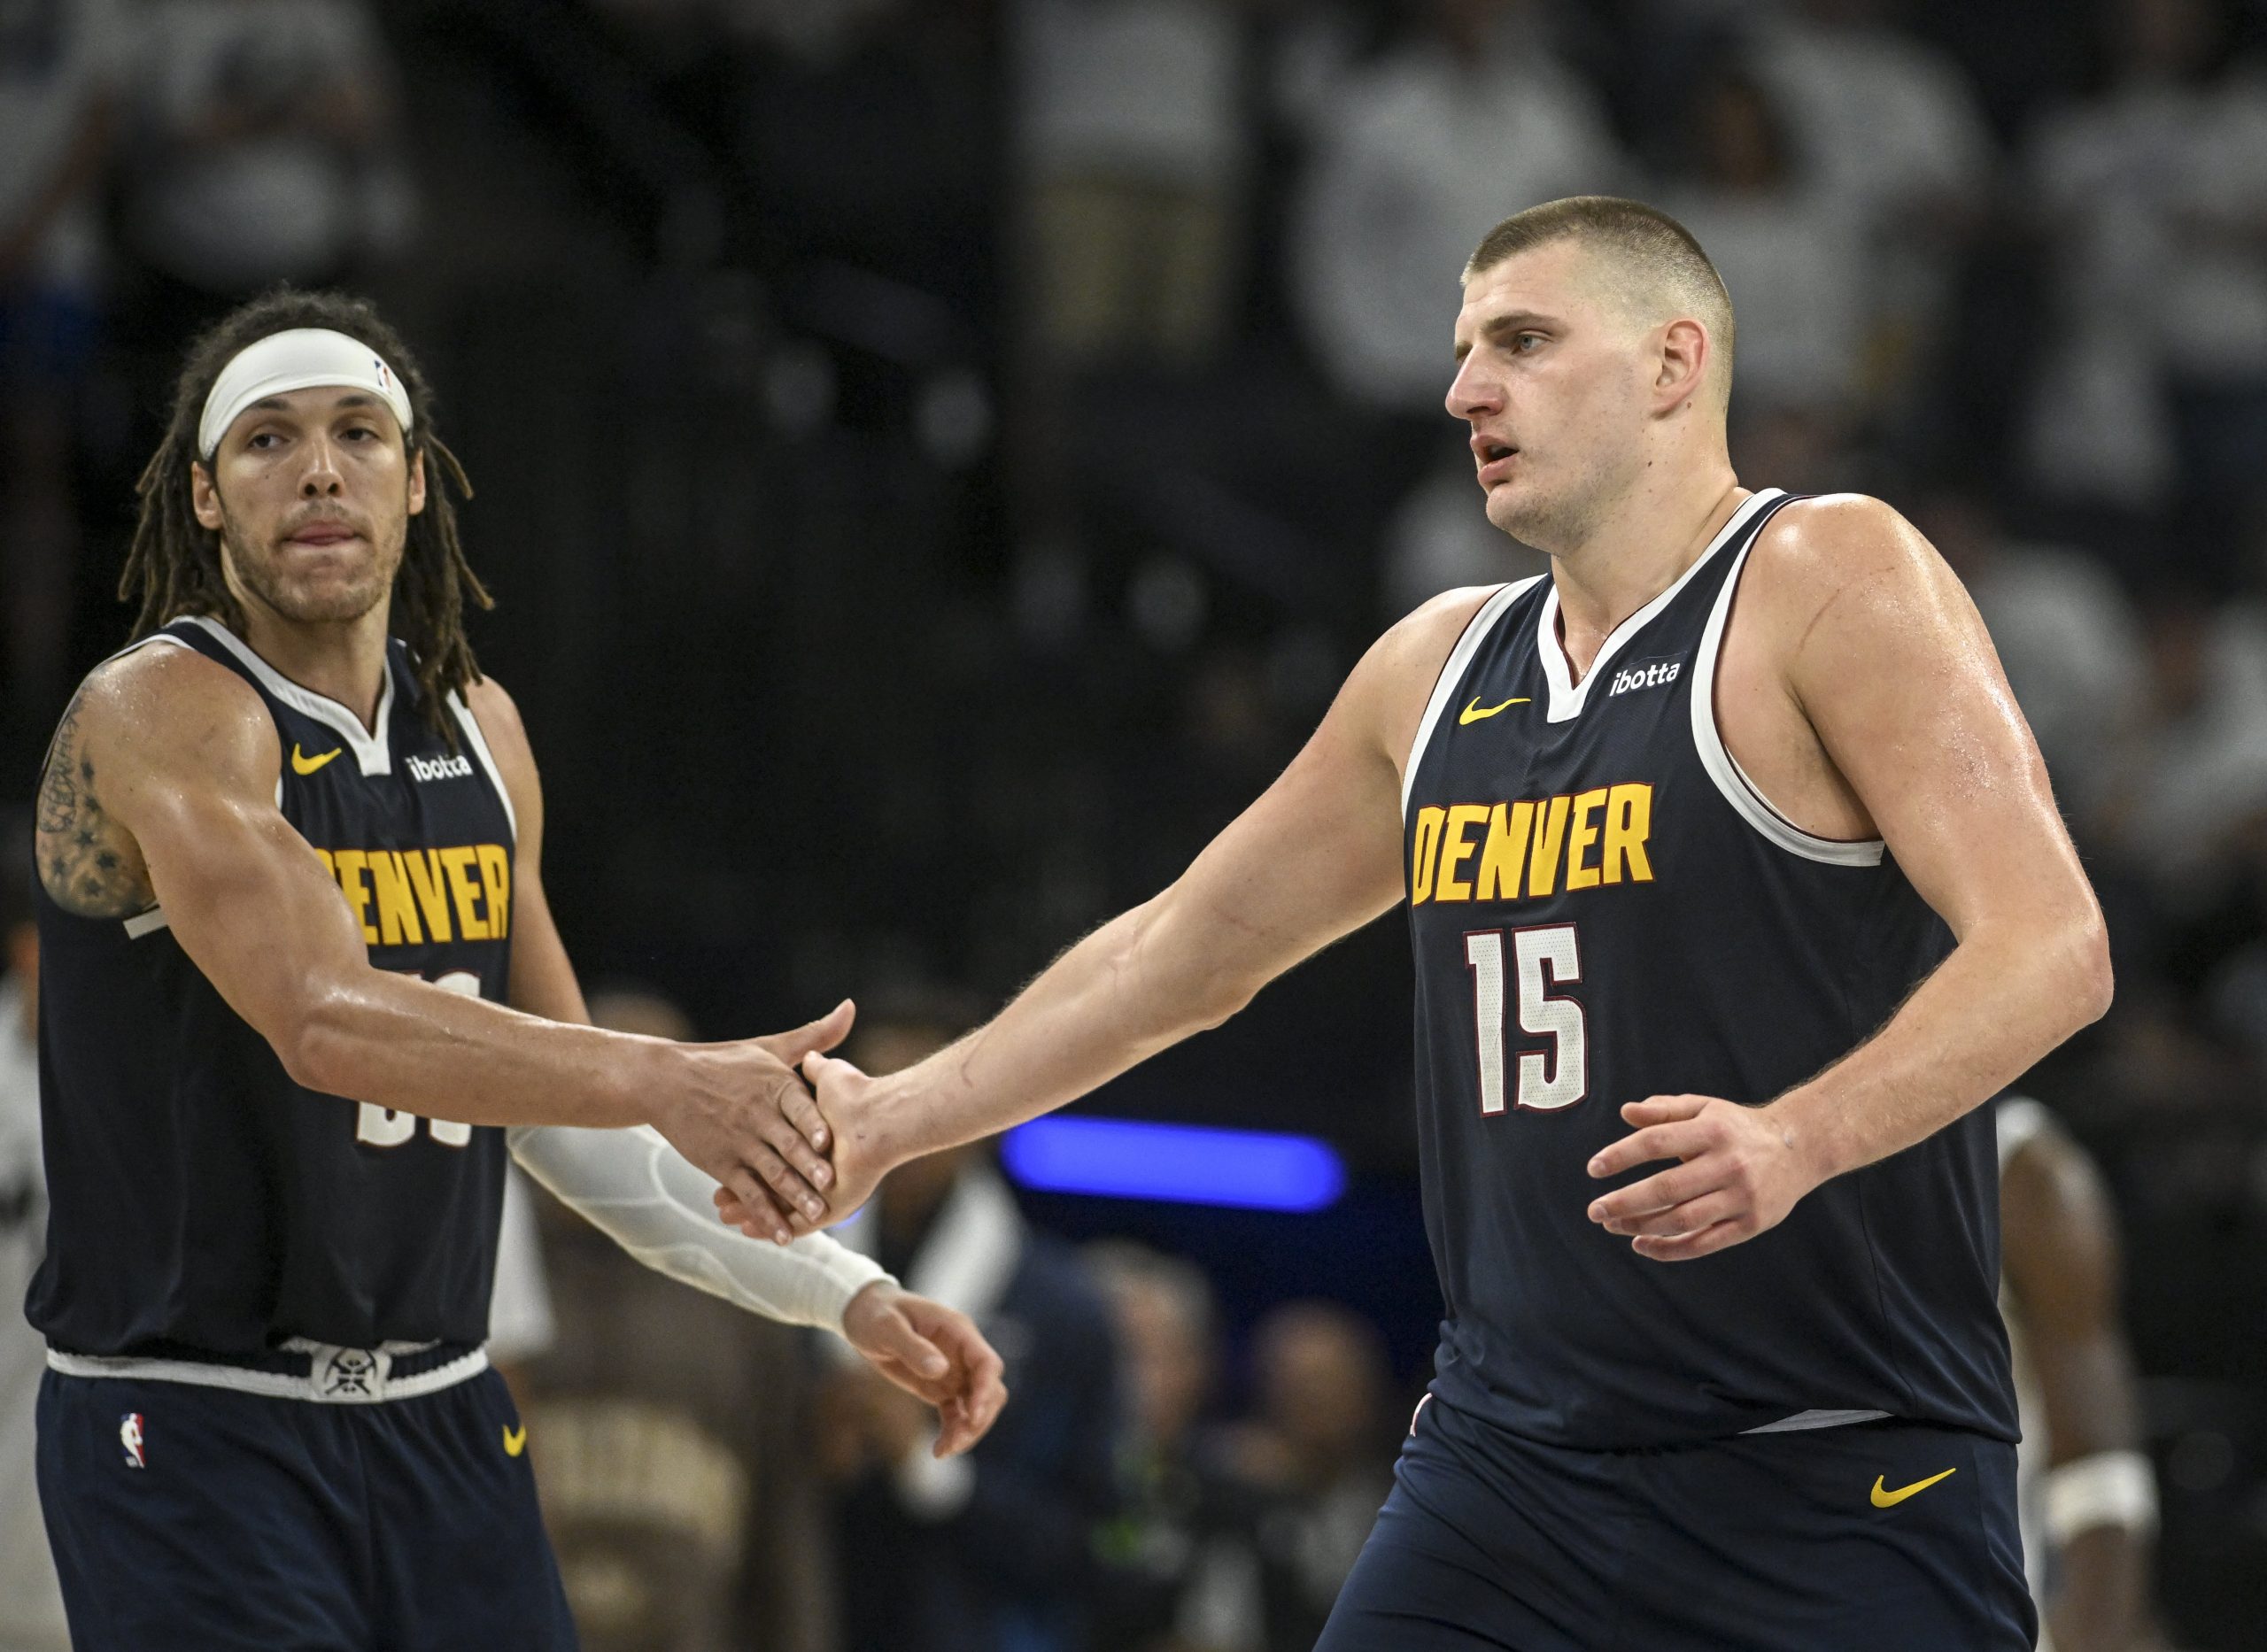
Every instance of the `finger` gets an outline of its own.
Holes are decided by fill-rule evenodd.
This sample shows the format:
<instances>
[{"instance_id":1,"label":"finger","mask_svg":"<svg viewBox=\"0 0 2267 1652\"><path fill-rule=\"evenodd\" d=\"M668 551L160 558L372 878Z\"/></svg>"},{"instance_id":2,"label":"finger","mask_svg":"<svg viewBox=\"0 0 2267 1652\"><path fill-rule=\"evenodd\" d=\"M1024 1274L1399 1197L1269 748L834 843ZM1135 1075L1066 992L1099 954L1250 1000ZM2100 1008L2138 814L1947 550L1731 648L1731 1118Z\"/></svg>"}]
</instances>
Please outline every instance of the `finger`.
<instances>
[{"instance_id":1,"label":"finger","mask_svg":"<svg viewBox=\"0 0 2267 1652\"><path fill-rule=\"evenodd\" d=\"M856 1014L854 1002L847 999L824 1015L792 1031L759 1038L755 1041L784 1063L793 1067L813 1052L833 1049L847 1036Z\"/></svg>"},{"instance_id":2,"label":"finger","mask_svg":"<svg viewBox=\"0 0 2267 1652\"><path fill-rule=\"evenodd\" d=\"M746 1152L745 1158L771 1190L781 1215L789 1218L799 1215L808 1220L817 1221L826 1213L824 1201L796 1170L765 1142L759 1140Z\"/></svg>"},{"instance_id":3,"label":"finger","mask_svg":"<svg viewBox=\"0 0 2267 1652\"><path fill-rule=\"evenodd\" d=\"M1698 1116L1712 1098L1697 1095L1652 1096L1641 1101L1626 1103L1619 1109L1621 1119L1634 1126L1670 1123Z\"/></svg>"},{"instance_id":4,"label":"finger","mask_svg":"<svg viewBox=\"0 0 2267 1652\"><path fill-rule=\"evenodd\" d=\"M1700 1231L1718 1222L1737 1219L1747 1208L1743 1200L1729 1192L1720 1191L1662 1209L1604 1223L1607 1231L1624 1237L1675 1237Z\"/></svg>"},{"instance_id":5,"label":"finger","mask_svg":"<svg viewBox=\"0 0 2267 1652\"><path fill-rule=\"evenodd\" d=\"M758 1132L794 1170L801 1182L816 1195L833 1180L832 1167L810 1140L811 1128L795 1115L799 1110L811 1120L818 1120L817 1108L801 1085L790 1076L773 1094L776 1113L761 1120ZM823 1213L826 1206L823 1195L816 1197L816 1208Z\"/></svg>"},{"instance_id":6,"label":"finger","mask_svg":"<svg viewBox=\"0 0 2267 1652\"><path fill-rule=\"evenodd\" d=\"M940 1460L956 1455L966 1448L971 1419L965 1403L956 1395L939 1405L939 1434L932 1447L932 1455Z\"/></svg>"},{"instance_id":7,"label":"finger","mask_svg":"<svg viewBox=\"0 0 2267 1652\"><path fill-rule=\"evenodd\" d=\"M1640 1254L1655 1261L1670 1262L1691 1260L1728 1247L1750 1236L1745 1226L1737 1222L1723 1221L1694 1232L1674 1238L1639 1238L1632 1240L1633 1248Z\"/></svg>"},{"instance_id":8,"label":"finger","mask_svg":"<svg viewBox=\"0 0 2267 1652\"><path fill-rule=\"evenodd\" d=\"M786 1218L787 1212L772 1200L754 1174L745 1165L734 1167L724 1183L743 1210L736 1224L751 1238L767 1239L784 1245L792 1239Z\"/></svg>"},{"instance_id":9,"label":"finger","mask_svg":"<svg viewBox=\"0 0 2267 1652\"><path fill-rule=\"evenodd\" d=\"M814 1097L801 1081L790 1081L777 1097L780 1113L795 1129L802 1141L808 1144L816 1175L806 1174L815 1186L824 1189L832 1179L832 1167L822 1155L827 1151L832 1134Z\"/></svg>"},{"instance_id":10,"label":"finger","mask_svg":"<svg viewBox=\"0 0 2267 1652\"><path fill-rule=\"evenodd\" d=\"M1667 1158L1695 1158L1720 1142L1717 1126L1704 1120L1686 1120L1651 1125L1612 1143L1591 1158L1588 1169L1592 1177L1607 1177L1643 1163Z\"/></svg>"},{"instance_id":11,"label":"finger","mask_svg":"<svg viewBox=\"0 0 2267 1652\"><path fill-rule=\"evenodd\" d=\"M1605 1224L1670 1208L1712 1193L1727 1185L1722 1159L1712 1161L1705 1155L1657 1173L1593 1200L1587 1210L1590 1220Z\"/></svg>"},{"instance_id":12,"label":"finger","mask_svg":"<svg viewBox=\"0 0 2267 1652\"><path fill-rule=\"evenodd\" d=\"M1009 1392L995 1370L966 1403L969 1420L967 1437L961 1448L965 1449L979 1441L1001 1415L1009 1397Z\"/></svg>"}]
</instances>

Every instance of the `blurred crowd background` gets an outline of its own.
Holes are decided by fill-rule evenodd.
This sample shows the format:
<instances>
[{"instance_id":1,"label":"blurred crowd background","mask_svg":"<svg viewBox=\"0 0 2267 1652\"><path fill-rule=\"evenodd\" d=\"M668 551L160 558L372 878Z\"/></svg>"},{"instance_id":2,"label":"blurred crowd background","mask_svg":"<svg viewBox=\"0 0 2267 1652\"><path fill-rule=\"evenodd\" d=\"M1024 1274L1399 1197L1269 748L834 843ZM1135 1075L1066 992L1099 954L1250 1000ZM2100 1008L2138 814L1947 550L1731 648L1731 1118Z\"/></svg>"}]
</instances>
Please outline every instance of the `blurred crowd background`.
<instances>
[{"instance_id":1,"label":"blurred crowd background","mask_svg":"<svg viewBox=\"0 0 2267 1652\"><path fill-rule=\"evenodd\" d=\"M1881 494L1928 531L1982 606L2112 919L2117 1006L2028 1082L2101 1163L2126 1237L2128 1317L2165 1509L2158 1594L2183 1645L2267 1646L2267 4L2164 0L0 0L0 804L27 805L42 747L80 674L124 639L114 583L171 378L195 328L278 282L368 291L419 349L475 487L467 543L499 602L474 639L522 707L548 786L547 882L571 951L615 1023L704 1038L778 1029L855 992L869 1065L899 1065L983 1015L1070 938L1158 888L1287 760L1368 638L1431 592L1543 566L1488 528L1444 393L1460 262L1497 218L1568 192L1635 193L1678 214L1722 267L1741 320L1734 455L1745 483ZM1042 1195L1010 1187L981 1151L901 1172L858 1230L901 1276L986 1315L1017 1400L971 1470L923 1467L920 1416L823 1347L642 1274L592 1231L539 1219L551 1304L517 1331L545 1496L591 1646L828 1652L1304 1652L1379 1501L1440 1309L1416 1208L1406 944L1390 920L1304 967L1234 1023L1113 1085L1088 1110L1317 1134L1352 1167L1345 1196L1306 1216ZM0 1224L36 1233L35 1156L1 1157Z\"/></svg>"}]
</instances>

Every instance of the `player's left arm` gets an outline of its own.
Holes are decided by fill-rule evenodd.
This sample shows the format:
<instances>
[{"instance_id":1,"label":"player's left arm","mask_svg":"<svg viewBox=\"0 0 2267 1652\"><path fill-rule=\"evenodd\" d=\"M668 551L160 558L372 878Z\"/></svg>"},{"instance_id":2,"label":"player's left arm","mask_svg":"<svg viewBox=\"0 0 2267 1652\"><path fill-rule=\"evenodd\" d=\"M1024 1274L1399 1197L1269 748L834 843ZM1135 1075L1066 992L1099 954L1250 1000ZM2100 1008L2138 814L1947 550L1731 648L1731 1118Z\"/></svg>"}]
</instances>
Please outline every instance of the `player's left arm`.
<instances>
[{"instance_id":1,"label":"player's left arm","mask_svg":"<svg viewBox=\"0 0 2267 1652\"><path fill-rule=\"evenodd\" d=\"M2094 1165L2076 1143L2050 1123L2032 1137L2009 1159L2002 1176L2003 1262L2031 1366L2038 1375L2050 1455L2040 1499L2043 1517L2060 1554L2059 1579L2048 1612L2059 1652L2128 1652L2155 1644L2148 1611L2150 1555L2158 1508L2153 1467L2141 1447L2139 1408L2131 1357L2120 1320L2121 1270L2116 1219Z\"/></svg>"},{"instance_id":2,"label":"player's left arm","mask_svg":"<svg viewBox=\"0 0 2267 1652\"><path fill-rule=\"evenodd\" d=\"M820 1233L784 1247L743 1236L716 1223L711 1198L716 1185L648 1127L620 1131L528 1126L507 1132L514 1157L529 1174L646 1267L770 1318L838 1331L887 1379L939 1409L941 1427L934 1450L940 1457L968 1449L987 1431L1005 1400L1002 1361L965 1315L903 1291L880 1267ZM556 1021L590 1024L587 1005L545 895L541 869L545 815L539 775L518 709L499 684L484 679L467 696L512 800L515 820L509 999L514 1008ZM823 1049L840 1037L839 1012L787 1038Z\"/></svg>"},{"instance_id":3,"label":"player's left arm","mask_svg":"<svg viewBox=\"0 0 2267 1652\"><path fill-rule=\"evenodd\" d=\"M2112 976L2101 910L2054 805L2043 763L1971 600L1935 550L1893 510L1876 500L1847 497L1790 507L1760 536L1741 591L1742 622L1760 628L1783 691L1915 889L1950 927L1957 945L1875 1036L1824 1071L1759 1108L1701 1095L1653 1097L1621 1109L1635 1131L1593 1158L1591 1174L1604 1178L1662 1158L1681 1162L1593 1201L1590 1215L1648 1257L1672 1262L1710 1254L1776 1225L1811 1188L1919 1142L1998 1092L2108 1007Z\"/></svg>"}]
</instances>

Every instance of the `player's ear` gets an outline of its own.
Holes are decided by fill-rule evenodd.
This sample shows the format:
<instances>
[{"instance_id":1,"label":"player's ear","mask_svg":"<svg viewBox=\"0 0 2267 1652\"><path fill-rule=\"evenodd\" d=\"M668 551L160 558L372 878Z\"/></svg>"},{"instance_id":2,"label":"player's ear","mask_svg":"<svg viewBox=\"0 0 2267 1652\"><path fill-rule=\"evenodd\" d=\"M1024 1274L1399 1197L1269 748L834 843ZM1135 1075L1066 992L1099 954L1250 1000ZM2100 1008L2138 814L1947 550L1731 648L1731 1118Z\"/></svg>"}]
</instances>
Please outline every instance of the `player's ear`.
<instances>
[{"instance_id":1,"label":"player's ear","mask_svg":"<svg viewBox=\"0 0 2267 1652\"><path fill-rule=\"evenodd\" d=\"M190 469L193 511L200 525L212 531L218 531L222 524L222 515L216 484L211 473L202 462L192 460Z\"/></svg>"},{"instance_id":2,"label":"player's ear","mask_svg":"<svg viewBox=\"0 0 2267 1652\"><path fill-rule=\"evenodd\" d=\"M1657 408L1665 412L1697 398L1705 382L1712 352L1712 343L1703 324L1687 316L1669 322L1662 330L1657 355L1654 395Z\"/></svg>"},{"instance_id":3,"label":"player's ear","mask_svg":"<svg viewBox=\"0 0 2267 1652\"><path fill-rule=\"evenodd\" d=\"M407 512L412 515L421 513L426 504L427 491L424 449L421 446L412 452L409 464Z\"/></svg>"}]
</instances>

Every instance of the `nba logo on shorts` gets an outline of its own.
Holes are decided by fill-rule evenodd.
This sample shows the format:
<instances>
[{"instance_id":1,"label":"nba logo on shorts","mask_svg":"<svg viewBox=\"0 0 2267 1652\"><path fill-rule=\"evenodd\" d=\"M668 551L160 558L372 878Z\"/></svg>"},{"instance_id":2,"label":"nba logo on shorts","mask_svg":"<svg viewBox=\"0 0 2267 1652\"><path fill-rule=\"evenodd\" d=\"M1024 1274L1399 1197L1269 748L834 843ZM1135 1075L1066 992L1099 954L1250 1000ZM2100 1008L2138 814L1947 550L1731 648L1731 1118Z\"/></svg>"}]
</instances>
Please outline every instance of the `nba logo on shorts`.
<instances>
[{"instance_id":1,"label":"nba logo on shorts","mask_svg":"<svg viewBox=\"0 0 2267 1652\"><path fill-rule=\"evenodd\" d=\"M144 1449L143 1418L141 1413L128 1413L122 1417L119 1432L128 1465L138 1469L147 1468Z\"/></svg>"}]
</instances>

